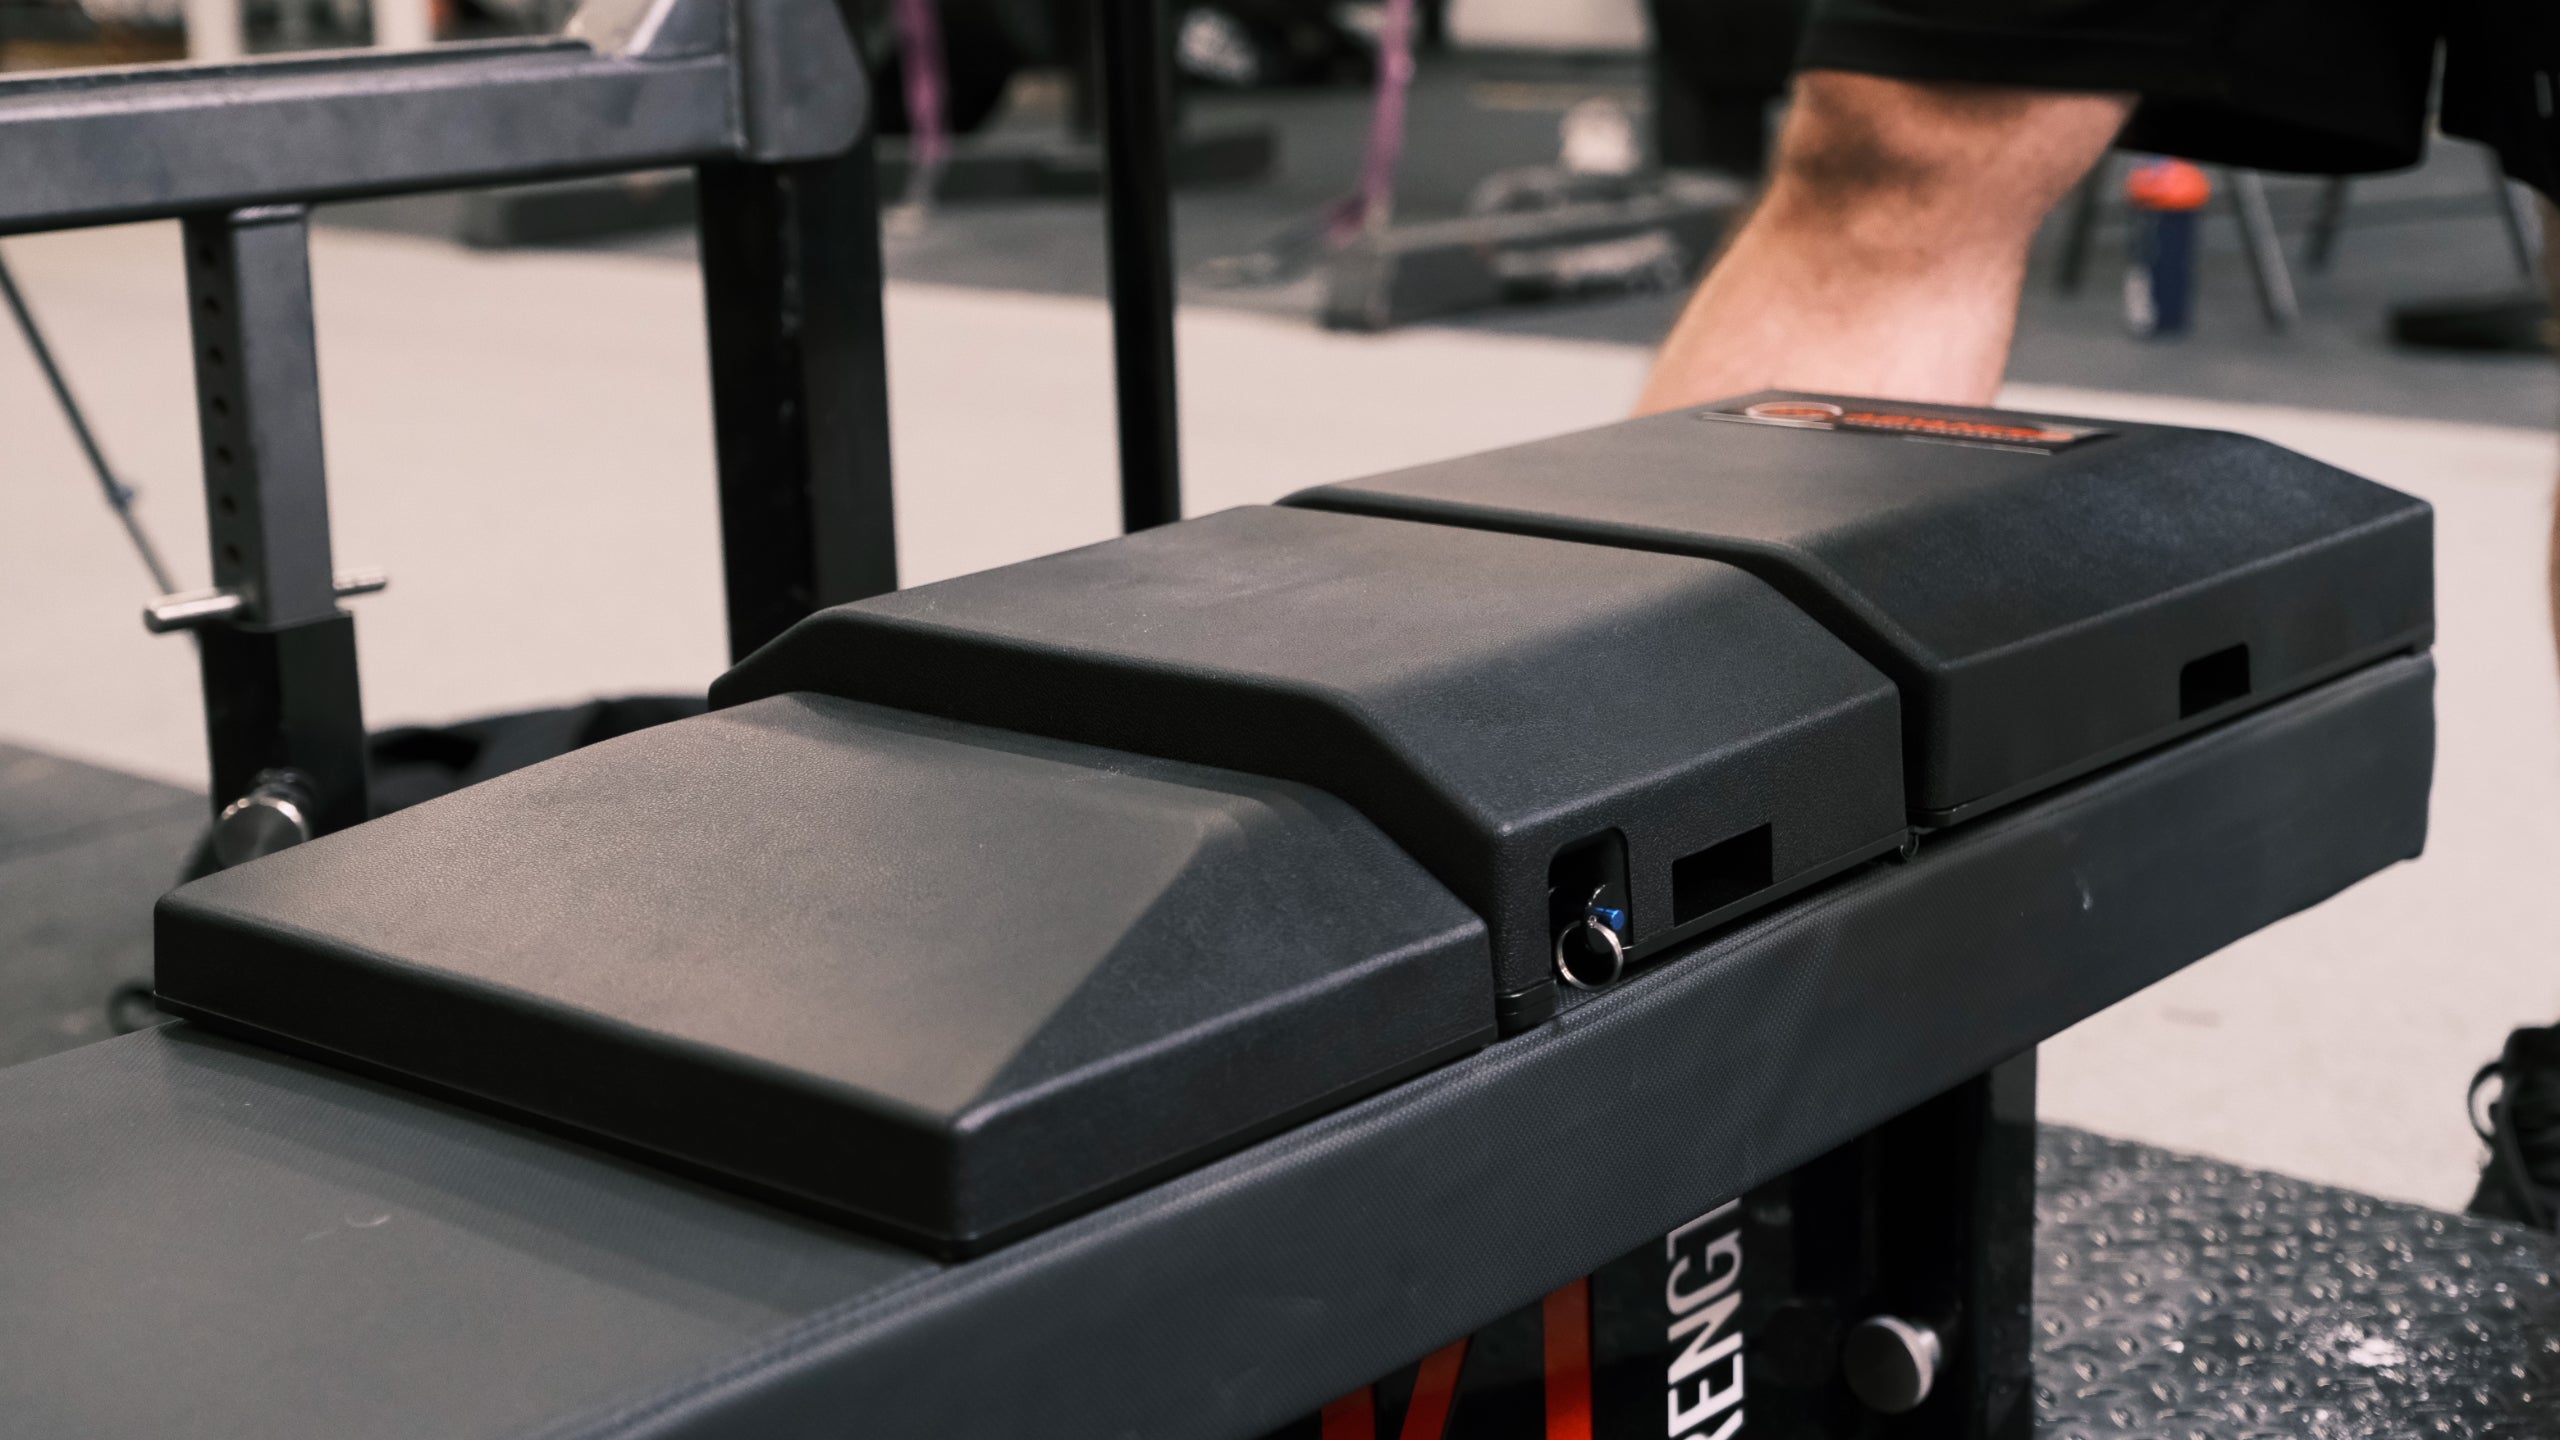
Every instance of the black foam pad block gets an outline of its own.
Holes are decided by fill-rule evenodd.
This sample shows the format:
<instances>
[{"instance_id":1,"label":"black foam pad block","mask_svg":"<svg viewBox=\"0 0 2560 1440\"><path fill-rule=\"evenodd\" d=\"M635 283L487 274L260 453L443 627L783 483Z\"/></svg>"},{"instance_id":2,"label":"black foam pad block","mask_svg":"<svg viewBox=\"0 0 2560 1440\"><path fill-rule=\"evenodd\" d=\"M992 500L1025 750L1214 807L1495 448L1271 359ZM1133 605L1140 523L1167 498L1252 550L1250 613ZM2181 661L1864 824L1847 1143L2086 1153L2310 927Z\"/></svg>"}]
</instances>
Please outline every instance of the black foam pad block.
<instances>
[{"instance_id":1,"label":"black foam pad block","mask_svg":"<svg viewBox=\"0 0 2560 1440\"><path fill-rule=\"evenodd\" d=\"M1767 579L1892 676L1903 689L1911 811L1926 824L1953 822L2390 654L2423 648L2432 638L2431 510L2421 501L2263 441L2222 432L1772 392L1303 492L1284 503L1722 559Z\"/></svg>"},{"instance_id":2,"label":"black foam pad block","mask_svg":"<svg viewBox=\"0 0 2560 1440\"><path fill-rule=\"evenodd\" d=\"M1551 985L1550 871L1562 853L1596 838L1623 846L1632 939L1642 948L1711 927L1901 842L1897 696L1887 679L1762 581L1714 561L1301 510L1244 507L1113 541L839 607L810 617L714 683L714 706L804 690L1294 780L1346 798L1490 922L1501 993Z\"/></svg>"}]
</instances>

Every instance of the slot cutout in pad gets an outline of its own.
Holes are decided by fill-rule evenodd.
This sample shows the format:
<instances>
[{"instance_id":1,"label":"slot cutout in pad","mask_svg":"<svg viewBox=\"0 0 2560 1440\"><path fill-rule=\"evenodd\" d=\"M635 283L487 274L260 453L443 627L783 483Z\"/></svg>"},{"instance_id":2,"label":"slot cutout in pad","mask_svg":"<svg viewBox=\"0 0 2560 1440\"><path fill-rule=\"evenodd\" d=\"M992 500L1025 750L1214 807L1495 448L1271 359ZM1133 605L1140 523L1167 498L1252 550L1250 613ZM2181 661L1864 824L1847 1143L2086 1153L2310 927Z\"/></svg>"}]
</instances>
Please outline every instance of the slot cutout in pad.
<instances>
[{"instance_id":1,"label":"slot cutout in pad","mask_svg":"<svg viewBox=\"0 0 2560 1440\"><path fill-rule=\"evenodd\" d=\"M2179 670L2179 704L2181 719L2192 718L2248 697L2251 689L2248 646L2234 645L2189 662Z\"/></svg>"}]
</instances>

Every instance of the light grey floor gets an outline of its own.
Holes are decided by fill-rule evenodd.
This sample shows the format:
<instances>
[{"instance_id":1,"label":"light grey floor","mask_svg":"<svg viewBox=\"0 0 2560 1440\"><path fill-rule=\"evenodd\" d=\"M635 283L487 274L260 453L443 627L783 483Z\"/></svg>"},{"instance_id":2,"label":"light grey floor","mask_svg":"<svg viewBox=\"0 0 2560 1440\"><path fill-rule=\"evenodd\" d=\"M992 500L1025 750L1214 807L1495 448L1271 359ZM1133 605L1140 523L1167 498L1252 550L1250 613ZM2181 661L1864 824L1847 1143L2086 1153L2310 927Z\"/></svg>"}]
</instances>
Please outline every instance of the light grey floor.
<instances>
[{"instance_id":1,"label":"light grey floor","mask_svg":"<svg viewBox=\"0 0 2560 1440\"><path fill-rule=\"evenodd\" d=\"M2228 425L2265 434L2423 494L2440 506L2443 752L2430 854L2092 1021L2048 1048L2046 1110L2057 1119L2429 1204L2460 1204L2476 1157L2459 1108L2461 1082L2511 1025L2559 1015L2560 715L2538 569L2555 465L2548 362L2415 360L2382 350L2368 302L2309 291L2319 328L2272 341L2254 331L2244 280L2216 269L2207 333L2190 348L2139 346L2116 334L2100 299L2049 324L2037 299L2022 347L2020 404ZM358 603L369 716L376 725L703 683L722 666L699 288L682 246L486 255L423 239L323 229L314 248L340 561L390 569L392 591ZM1338 477L1602 422L1623 413L1646 364L1626 317L1645 301L1371 338L1327 334L1286 313L1205 303L1185 310L1181 334L1189 495L1195 513ZM1107 324L1079 283L1012 291L906 280L889 291L902 568L914 583L1104 537L1113 527ZM143 634L134 616L147 591L18 346L0 336L0 648L0 739L188 787L202 784L200 723L188 645ZM143 226L1 241L166 547L199 584L205 563L174 231ZM2494 231L2438 220L2452 291L2502 284ZM968 223L1072 256L1090 217L1066 208ZM2381 226L2350 237L2337 273L2386 261ZM945 281L986 260L955 229ZM2427 278L2400 258L2367 300ZM102 859L48 884L105 883Z\"/></svg>"}]
</instances>

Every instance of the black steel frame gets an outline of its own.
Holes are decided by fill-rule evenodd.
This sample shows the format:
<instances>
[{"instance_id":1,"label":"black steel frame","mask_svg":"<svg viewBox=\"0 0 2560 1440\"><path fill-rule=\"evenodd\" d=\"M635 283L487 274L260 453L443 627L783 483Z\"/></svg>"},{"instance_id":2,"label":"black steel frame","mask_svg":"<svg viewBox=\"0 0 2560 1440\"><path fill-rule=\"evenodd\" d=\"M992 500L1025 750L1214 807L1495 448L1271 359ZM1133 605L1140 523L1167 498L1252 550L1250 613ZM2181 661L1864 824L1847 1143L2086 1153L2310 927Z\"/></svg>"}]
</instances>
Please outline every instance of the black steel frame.
<instances>
[{"instance_id":1,"label":"black steel frame","mask_svg":"<svg viewBox=\"0 0 2560 1440\"><path fill-rule=\"evenodd\" d=\"M199 651L216 808L251 792L264 774L289 775L305 821L316 832L334 831L367 818L365 751L353 619L339 608L328 515L305 209L278 204L190 214L182 228L213 575L217 588L242 600L239 611L200 628Z\"/></svg>"},{"instance_id":2,"label":"black steel frame","mask_svg":"<svg viewBox=\"0 0 2560 1440\"><path fill-rule=\"evenodd\" d=\"M1181 519L1174 327L1174 260L1169 147L1173 121L1170 36L1165 0L1101 0L1096 31L1102 91L1110 297L1113 317L1123 529L1132 532Z\"/></svg>"},{"instance_id":3,"label":"black steel frame","mask_svg":"<svg viewBox=\"0 0 2560 1440\"><path fill-rule=\"evenodd\" d=\"M364 585L332 574L304 206L325 200L689 163L701 168L703 253L732 653L741 656L811 610L895 588L877 223L864 71L832 0L590 0L563 40L454 45L416 53L323 53L219 66L158 65L0 79L0 234L174 216L184 221L215 591L161 616L199 631L216 813L272 772L291 772L312 831L335 830L368 814L352 620L335 601Z\"/></svg>"},{"instance_id":4,"label":"black steel frame","mask_svg":"<svg viewBox=\"0 0 2560 1440\"><path fill-rule=\"evenodd\" d=\"M304 208L318 201L684 164L697 166L730 648L740 658L813 610L896 588L876 171L865 129L868 84L844 17L830 0L588 0L561 40L454 45L408 53L336 52L213 66L141 66L0 79L0 234L172 216L185 218L216 594L194 598L170 623L200 629L216 813L273 770L294 773L318 833L363 819L368 809L352 625L335 598L363 587L331 573ZM1103 89L1124 525L1133 530L1180 518L1169 185L1170 45L1163 0L1102 0L1096 35Z\"/></svg>"},{"instance_id":5,"label":"black steel frame","mask_svg":"<svg viewBox=\"0 0 2560 1440\"><path fill-rule=\"evenodd\" d=\"M779 165L731 162L701 166L698 221L707 302L730 652L739 659L816 609L897 588L876 176L871 148L866 143L836 157Z\"/></svg>"}]
</instances>

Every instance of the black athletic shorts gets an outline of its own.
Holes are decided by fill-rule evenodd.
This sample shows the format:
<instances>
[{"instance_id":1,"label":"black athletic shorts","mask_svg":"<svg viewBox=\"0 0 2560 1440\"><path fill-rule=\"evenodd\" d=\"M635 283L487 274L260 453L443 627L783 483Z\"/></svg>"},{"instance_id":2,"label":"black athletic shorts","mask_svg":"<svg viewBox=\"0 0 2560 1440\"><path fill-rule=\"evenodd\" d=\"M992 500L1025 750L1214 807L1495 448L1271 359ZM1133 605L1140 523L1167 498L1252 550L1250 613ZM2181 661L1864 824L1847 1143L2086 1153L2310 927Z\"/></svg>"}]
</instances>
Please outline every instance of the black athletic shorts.
<instances>
[{"instance_id":1,"label":"black athletic shorts","mask_svg":"<svg viewBox=\"0 0 2560 1440\"><path fill-rule=\"evenodd\" d=\"M2365 173L2413 165L2422 153L2442 53L2441 128L2494 146L2512 176L2560 199L2560 0L1819 0L1798 65L1927 80L1966 81L2060 90L2133 92L2143 97L2124 142L2130 148L2262 169L2322 173Z\"/></svg>"}]
</instances>

